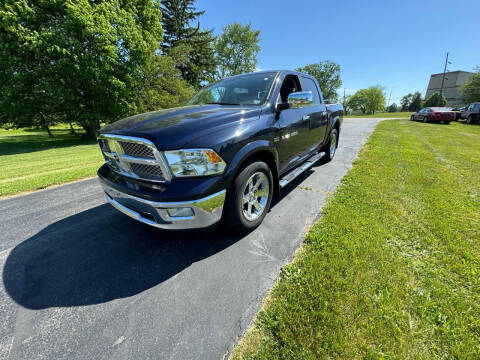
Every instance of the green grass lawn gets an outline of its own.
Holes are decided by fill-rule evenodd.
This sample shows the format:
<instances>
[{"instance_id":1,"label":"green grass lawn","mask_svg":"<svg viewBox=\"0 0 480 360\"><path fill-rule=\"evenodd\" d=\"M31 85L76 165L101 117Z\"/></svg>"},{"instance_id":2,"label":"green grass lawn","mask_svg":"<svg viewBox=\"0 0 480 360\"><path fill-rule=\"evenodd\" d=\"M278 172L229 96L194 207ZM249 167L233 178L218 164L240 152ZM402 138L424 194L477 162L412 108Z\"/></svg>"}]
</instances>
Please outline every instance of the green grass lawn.
<instances>
[{"instance_id":1,"label":"green grass lawn","mask_svg":"<svg viewBox=\"0 0 480 360\"><path fill-rule=\"evenodd\" d=\"M86 141L70 134L68 129L62 128L53 128L54 138L49 138L46 132L28 129L16 130L10 130L0 129L0 197L21 192L44 188L48 186L75 180L95 175L96 171L103 161L99 148L95 141Z\"/></svg>"},{"instance_id":2,"label":"green grass lawn","mask_svg":"<svg viewBox=\"0 0 480 360\"><path fill-rule=\"evenodd\" d=\"M380 123L352 168L322 212L323 216L308 234L294 261L283 269L279 279L257 317L254 326L235 350L232 359L480 359L480 126L426 124L400 120Z\"/></svg>"},{"instance_id":3,"label":"green grass lawn","mask_svg":"<svg viewBox=\"0 0 480 360\"><path fill-rule=\"evenodd\" d=\"M361 114L351 115L345 115L345 117L350 118L410 118L410 116L414 113L412 112L401 112L389 113L385 113L381 112L383 113L376 113L372 115L365 114L365 115Z\"/></svg>"}]
</instances>

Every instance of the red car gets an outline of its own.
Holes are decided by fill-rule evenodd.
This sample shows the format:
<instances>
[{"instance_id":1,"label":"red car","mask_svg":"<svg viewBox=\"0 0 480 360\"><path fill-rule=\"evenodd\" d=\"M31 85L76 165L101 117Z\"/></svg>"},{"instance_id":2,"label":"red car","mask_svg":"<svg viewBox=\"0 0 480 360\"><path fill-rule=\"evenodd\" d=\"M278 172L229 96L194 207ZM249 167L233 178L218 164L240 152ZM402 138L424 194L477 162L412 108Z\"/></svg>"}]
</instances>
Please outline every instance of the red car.
<instances>
[{"instance_id":1,"label":"red car","mask_svg":"<svg viewBox=\"0 0 480 360\"><path fill-rule=\"evenodd\" d=\"M456 116L455 112L453 112L450 108L440 107L428 107L423 109L411 115L410 120L414 121L415 120L420 120L425 123L430 122L435 122L439 123L442 122L448 124L452 121L454 121Z\"/></svg>"}]
</instances>

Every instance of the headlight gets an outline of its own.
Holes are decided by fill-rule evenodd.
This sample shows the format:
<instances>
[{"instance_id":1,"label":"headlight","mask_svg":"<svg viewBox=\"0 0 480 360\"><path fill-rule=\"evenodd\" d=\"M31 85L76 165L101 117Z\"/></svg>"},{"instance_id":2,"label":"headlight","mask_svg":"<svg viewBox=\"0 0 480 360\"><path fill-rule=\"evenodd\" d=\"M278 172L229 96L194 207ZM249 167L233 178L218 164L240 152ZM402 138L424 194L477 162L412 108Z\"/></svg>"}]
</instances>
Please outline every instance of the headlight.
<instances>
[{"instance_id":1,"label":"headlight","mask_svg":"<svg viewBox=\"0 0 480 360\"><path fill-rule=\"evenodd\" d=\"M183 149L179 150L165 151L164 153L173 175L178 177L211 175L223 173L226 164L220 156L214 151L210 149Z\"/></svg>"}]
</instances>

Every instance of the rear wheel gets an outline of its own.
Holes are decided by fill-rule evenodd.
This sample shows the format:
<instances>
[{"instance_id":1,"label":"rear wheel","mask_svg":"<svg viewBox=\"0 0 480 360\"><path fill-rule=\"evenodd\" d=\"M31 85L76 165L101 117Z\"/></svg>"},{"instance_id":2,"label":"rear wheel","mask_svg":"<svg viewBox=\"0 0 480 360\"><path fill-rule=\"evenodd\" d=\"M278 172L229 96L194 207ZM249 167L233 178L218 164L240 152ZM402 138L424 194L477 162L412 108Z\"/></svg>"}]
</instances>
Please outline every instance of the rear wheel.
<instances>
[{"instance_id":1,"label":"rear wheel","mask_svg":"<svg viewBox=\"0 0 480 360\"><path fill-rule=\"evenodd\" d=\"M336 152L338 144L338 133L337 129L333 128L330 134L330 136L328 142L325 147L324 150L326 154L324 157L326 160L328 162L332 160Z\"/></svg>"},{"instance_id":2,"label":"rear wheel","mask_svg":"<svg viewBox=\"0 0 480 360\"><path fill-rule=\"evenodd\" d=\"M229 227L237 231L243 232L247 232L251 231L260 225L267 213L271 204L273 193L273 178L272 173L267 164L262 161L256 160L252 160L244 166L233 182L227 196L224 212L224 223Z\"/></svg>"}]
</instances>

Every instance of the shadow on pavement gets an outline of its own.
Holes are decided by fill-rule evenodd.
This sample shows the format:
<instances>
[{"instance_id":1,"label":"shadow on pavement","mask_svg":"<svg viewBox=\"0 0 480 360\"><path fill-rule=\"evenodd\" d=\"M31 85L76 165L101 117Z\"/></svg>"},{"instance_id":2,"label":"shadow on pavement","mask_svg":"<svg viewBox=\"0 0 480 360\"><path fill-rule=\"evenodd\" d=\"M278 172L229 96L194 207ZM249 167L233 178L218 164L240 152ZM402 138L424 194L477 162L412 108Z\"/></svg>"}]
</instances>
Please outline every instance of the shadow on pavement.
<instances>
[{"instance_id":1,"label":"shadow on pavement","mask_svg":"<svg viewBox=\"0 0 480 360\"><path fill-rule=\"evenodd\" d=\"M13 300L25 308L38 309L91 305L136 295L161 283L198 261L220 252L229 246L242 239L244 235L230 232L222 227L190 231L163 231L140 223L120 213L108 204L104 204L61 220L48 226L35 235L16 246L9 255L3 268L3 281L6 290ZM275 206L313 172L310 168L282 190L282 196L274 198L271 208ZM320 160L314 167L322 166L326 161Z\"/></svg>"},{"instance_id":2,"label":"shadow on pavement","mask_svg":"<svg viewBox=\"0 0 480 360\"><path fill-rule=\"evenodd\" d=\"M105 204L69 217L52 224L14 248L9 255L4 266L3 275L5 289L12 299L25 308L34 309L90 305L107 302L115 299L129 297L151 288L175 275L195 262L216 254L241 239L241 235L228 233L219 228L199 231L171 232L162 231L134 221Z\"/></svg>"}]
</instances>

